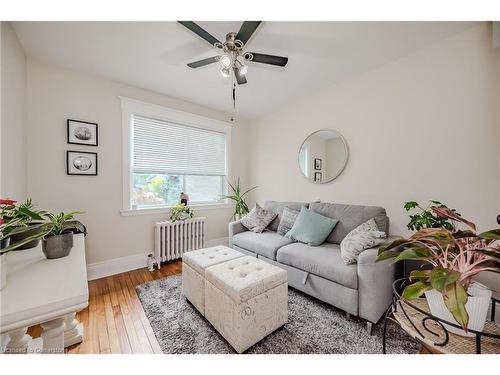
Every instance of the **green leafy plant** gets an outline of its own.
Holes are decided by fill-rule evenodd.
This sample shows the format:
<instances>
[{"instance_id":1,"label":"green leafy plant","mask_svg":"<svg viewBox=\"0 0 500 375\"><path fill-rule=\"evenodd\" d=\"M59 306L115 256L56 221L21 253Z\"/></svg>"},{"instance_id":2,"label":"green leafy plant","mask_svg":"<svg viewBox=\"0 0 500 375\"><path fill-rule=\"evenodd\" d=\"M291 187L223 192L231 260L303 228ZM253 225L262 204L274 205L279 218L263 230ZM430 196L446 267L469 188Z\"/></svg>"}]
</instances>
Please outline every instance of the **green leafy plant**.
<instances>
[{"instance_id":1,"label":"green leafy plant","mask_svg":"<svg viewBox=\"0 0 500 375\"><path fill-rule=\"evenodd\" d=\"M469 318L465 306L468 299L467 291L473 277L480 272L488 270L500 273L500 245L495 241L500 240L500 228L477 234L475 224L463 218L456 211L442 205L429 208L438 219L446 219L452 226L433 228L421 228L408 239L400 239L383 244L379 249L377 261L395 257L394 262L410 259L420 260L433 266L431 270L415 270L411 272L410 279L413 283L405 287L401 297L409 300L421 297L425 292L433 289L442 293L445 305L459 325L467 332ZM468 226L465 230L456 229L459 223Z\"/></svg>"},{"instance_id":2,"label":"green leafy plant","mask_svg":"<svg viewBox=\"0 0 500 375\"><path fill-rule=\"evenodd\" d=\"M243 215L248 214L249 210L248 206L244 199L244 196L253 190L257 188L257 185L247 190L242 193L241 185L240 182L240 178L238 177L236 182L233 186L228 180L228 183L233 193L229 195L223 195L222 198L229 199L235 202L235 210L232 217L234 219Z\"/></svg>"},{"instance_id":3,"label":"green leafy plant","mask_svg":"<svg viewBox=\"0 0 500 375\"><path fill-rule=\"evenodd\" d=\"M14 235L19 234L26 233L33 230L32 224L34 220L39 221L44 220L45 211L34 210L31 199L29 199L24 203L17 206L16 201L9 199L0 199L0 239L3 247L1 250L0 255L9 251L7 250L9 243L12 250L23 245L25 242L18 245L18 243L12 241Z\"/></svg>"},{"instance_id":4,"label":"green leafy plant","mask_svg":"<svg viewBox=\"0 0 500 375\"><path fill-rule=\"evenodd\" d=\"M413 211L414 213L409 213L410 221L407 225L407 229L417 231L423 228L445 228L449 230L454 230L454 223L450 219L437 216L433 211L433 208L437 208L442 207L447 208L445 205L438 201L434 200L430 200L428 205L426 208L422 208L417 202L413 201L404 202L404 209L408 212ZM456 214L460 216L455 210L451 210Z\"/></svg>"},{"instance_id":5,"label":"green leafy plant","mask_svg":"<svg viewBox=\"0 0 500 375\"><path fill-rule=\"evenodd\" d=\"M33 222L39 222L43 221L46 214L46 212L41 210L35 210L31 199L27 199L27 201L21 204L16 204L16 201L8 199L0 199L0 225L3 225L1 233L5 237L10 235L12 230L19 227L24 227Z\"/></svg>"},{"instance_id":6,"label":"green leafy plant","mask_svg":"<svg viewBox=\"0 0 500 375\"><path fill-rule=\"evenodd\" d=\"M172 221L185 220L193 217L194 215L194 210L190 207L183 203L178 204L178 205L171 207L170 212Z\"/></svg>"},{"instance_id":7,"label":"green leafy plant","mask_svg":"<svg viewBox=\"0 0 500 375\"><path fill-rule=\"evenodd\" d=\"M29 227L27 226L19 226L9 231L9 235L25 232L27 230L39 228L39 231L31 236L27 237L21 241L12 244L0 250L0 254L4 254L13 250L14 250L23 245L34 240L42 240L47 237L61 235L70 232L75 229L81 232L85 232L85 229L82 224L73 220L75 215L83 213L84 212L76 211L75 212L67 213L62 212L58 214L47 213L44 215L47 221L35 224Z\"/></svg>"}]
</instances>

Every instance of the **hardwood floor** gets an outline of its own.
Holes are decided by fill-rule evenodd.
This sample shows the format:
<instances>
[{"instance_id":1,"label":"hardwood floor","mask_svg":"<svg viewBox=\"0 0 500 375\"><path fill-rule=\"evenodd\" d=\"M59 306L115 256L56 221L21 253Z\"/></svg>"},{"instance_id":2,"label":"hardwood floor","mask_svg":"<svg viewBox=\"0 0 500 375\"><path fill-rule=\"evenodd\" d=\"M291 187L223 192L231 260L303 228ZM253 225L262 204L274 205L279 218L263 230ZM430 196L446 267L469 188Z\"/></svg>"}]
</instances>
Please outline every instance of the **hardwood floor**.
<instances>
[{"instance_id":1,"label":"hardwood floor","mask_svg":"<svg viewBox=\"0 0 500 375\"><path fill-rule=\"evenodd\" d=\"M181 272L182 262L178 260L164 264L161 269L150 272L146 269L140 269L96 280L89 281L89 306L77 314L77 318L84 324L84 338L82 343L67 348L67 353L96 354L103 353L107 354L122 353L162 353L151 327L136 293L134 286ZM39 337L41 329L38 325L29 329L28 333L34 337Z\"/></svg>"}]
</instances>

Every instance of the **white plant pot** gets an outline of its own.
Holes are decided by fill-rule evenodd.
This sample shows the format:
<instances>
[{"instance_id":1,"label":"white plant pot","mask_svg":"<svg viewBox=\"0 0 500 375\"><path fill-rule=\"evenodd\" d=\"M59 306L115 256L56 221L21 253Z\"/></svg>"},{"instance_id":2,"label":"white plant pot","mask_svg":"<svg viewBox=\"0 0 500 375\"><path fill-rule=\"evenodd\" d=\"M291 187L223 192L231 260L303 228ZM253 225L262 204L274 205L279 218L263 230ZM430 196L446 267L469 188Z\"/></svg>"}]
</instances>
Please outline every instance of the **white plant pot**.
<instances>
[{"instance_id":1,"label":"white plant pot","mask_svg":"<svg viewBox=\"0 0 500 375\"><path fill-rule=\"evenodd\" d=\"M467 312L469 316L469 320L468 329L470 329L481 332L483 329L486 319L491 299L492 292L481 284L473 283L468 290L469 297L465 306ZM443 297L441 293L435 290L424 292L432 315L449 322L456 323L455 319L444 303ZM463 329L453 327L447 324L443 323L448 331L463 336L470 337L474 337L475 333L466 333Z\"/></svg>"},{"instance_id":2,"label":"white plant pot","mask_svg":"<svg viewBox=\"0 0 500 375\"><path fill-rule=\"evenodd\" d=\"M6 287L7 281L7 263L6 258L7 254L3 254L5 255L0 255L0 290L4 289Z\"/></svg>"}]
</instances>

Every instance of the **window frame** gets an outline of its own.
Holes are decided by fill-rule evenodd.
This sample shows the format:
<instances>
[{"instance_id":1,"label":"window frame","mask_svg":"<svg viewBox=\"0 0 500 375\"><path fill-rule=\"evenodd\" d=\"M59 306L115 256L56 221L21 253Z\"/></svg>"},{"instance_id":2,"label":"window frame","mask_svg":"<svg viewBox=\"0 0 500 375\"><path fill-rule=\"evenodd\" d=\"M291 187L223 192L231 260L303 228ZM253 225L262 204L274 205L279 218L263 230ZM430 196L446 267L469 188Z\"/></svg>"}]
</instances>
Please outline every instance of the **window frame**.
<instances>
[{"instance_id":1,"label":"window frame","mask_svg":"<svg viewBox=\"0 0 500 375\"><path fill-rule=\"evenodd\" d=\"M122 115L122 176L123 180L122 185L122 207L121 214L125 216L141 214L169 212L171 205L161 205L150 207L145 207L133 208L132 203L133 173L132 166L132 120L134 115L139 115L156 119L163 121L173 122L182 126L193 127L206 130L217 131L225 134L226 139L225 146L225 164L226 168L225 173L226 179L230 177L231 145L231 133L232 127L230 123L186 112L181 111L158 105L120 96ZM221 200L221 202L197 203L189 206L195 207L198 210L202 209L227 208L231 204L226 200ZM227 179L222 184L223 193L227 194L228 188Z\"/></svg>"}]
</instances>

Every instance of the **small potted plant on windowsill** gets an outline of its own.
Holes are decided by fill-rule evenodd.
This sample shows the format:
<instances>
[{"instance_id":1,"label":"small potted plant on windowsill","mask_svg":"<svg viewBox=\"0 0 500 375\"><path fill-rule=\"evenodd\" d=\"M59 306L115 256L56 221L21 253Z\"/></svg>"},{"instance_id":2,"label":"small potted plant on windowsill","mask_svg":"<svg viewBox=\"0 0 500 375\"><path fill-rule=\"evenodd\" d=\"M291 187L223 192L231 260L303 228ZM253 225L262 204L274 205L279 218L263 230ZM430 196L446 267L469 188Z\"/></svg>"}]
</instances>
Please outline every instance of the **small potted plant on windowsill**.
<instances>
[{"instance_id":1,"label":"small potted plant on windowsill","mask_svg":"<svg viewBox=\"0 0 500 375\"><path fill-rule=\"evenodd\" d=\"M429 270L418 269L411 272L410 277L411 284L406 286L401 297L409 300L419 298L425 294L432 314L439 318L450 322L454 319L462 328L462 330L446 325L450 331L465 336L470 336L468 329L482 331L486 318L492 292L479 285L472 282L472 277L483 271L489 271L500 272L500 245L495 241L500 240L500 228L477 234L475 224L463 218L455 211L441 204L436 204L430 208L432 216L439 220L445 219L446 224L440 227L427 227L421 226L416 233L406 239L400 239L386 243L380 247L377 260L383 260L389 258L395 258L395 262L411 259L423 261L431 266ZM457 223L465 224L468 228L464 230L457 229Z\"/></svg>"},{"instance_id":2,"label":"small potted plant on windowsill","mask_svg":"<svg viewBox=\"0 0 500 375\"><path fill-rule=\"evenodd\" d=\"M194 212L192 208L188 206L184 203L180 203L170 208L171 220L173 222L181 220L186 220L191 218L194 216Z\"/></svg>"}]
</instances>

